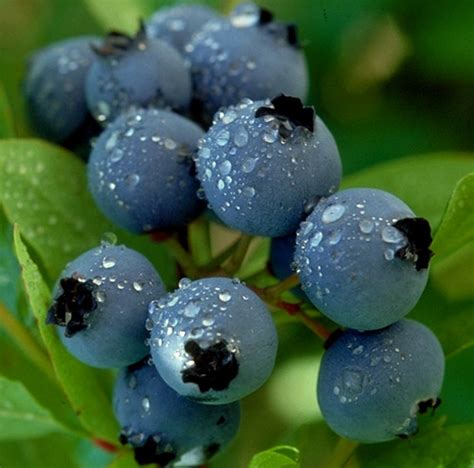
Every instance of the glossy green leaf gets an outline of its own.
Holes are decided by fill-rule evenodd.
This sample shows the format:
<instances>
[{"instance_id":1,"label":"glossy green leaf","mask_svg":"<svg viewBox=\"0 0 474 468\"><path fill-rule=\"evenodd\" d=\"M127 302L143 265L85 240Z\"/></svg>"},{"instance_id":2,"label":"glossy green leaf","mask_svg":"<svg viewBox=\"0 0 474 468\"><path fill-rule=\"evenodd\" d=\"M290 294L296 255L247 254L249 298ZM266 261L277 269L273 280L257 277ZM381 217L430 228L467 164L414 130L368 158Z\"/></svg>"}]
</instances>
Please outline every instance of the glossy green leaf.
<instances>
[{"instance_id":1,"label":"glossy green leaf","mask_svg":"<svg viewBox=\"0 0 474 468\"><path fill-rule=\"evenodd\" d=\"M19 441L4 441L0 443L0 466L3 468L58 468L62 467L73 468L100 468L97 466L82 466L75 462L73 454L77 447L78 439L74 437L55 433L57 434Z\"/></svg>"},{"instance_id":2,"label":"glossy green leaf","mask_svg":"<svg viewBox=\"0 0 474 468\"><path fill-rule=\"evenodd\" d=\"M299 467L298 458L299 460L299 452L297 448L289 446L278 446L269 450L256 454L252 459L248 468L284 468Z\"/></svg>"},{"instance_id":3,"label":"glossy green leaf","mask_svg":"<svg viewBox=\"0 0 474 468\"><path fill-rule=\"evenodd\" d=\"M474 425L460 425L441 428L439 427L425 433L420 433L411 439L381 444L369 445L361 445L356 453L356 458L364 468L400 468L431 468L435 467L439 468L472 467L472 462L474 458Z\"/></svg>"},{"instance_id":4,"label":"glossy green leaf","mask_svg":"<svg viewBox=\"0 0 474 468\"><path fill-rule=\"evenodd\" d=\"M342 188L357 187L367 187L378 188L393 193L410 206L417 216L421 216L428 219L433 229L439 225L451 195L456 185L461 178L474 170L474 155L467 153L456 153L439 153L407 157L383 164L377 165L345 178L342 184Z\"/></svg>"},{"instance_id":5,"label":"glossy green leaf","mask_svg":"<svg viewBox=\"0 0 474 468\"><path fill-rule=\"evenodd\" d=\"M437 258L448 255L474 239L474 172L462 178L458 183L452 195L445 213L432 244L432 249L436 252Z\"/></svg>"},{"instance_id":6,"label":"glossy green leaf","mask_svg":"<svg viewBox=\"0 0 474 468\"><path fill-rule=\"evenodd\" d=\"M13 117L11 111L10 105L8 101L6 93L2 83L0 83L0 138L9 138L15 136L13 121Z\"/></svg>"},{"instance_id":7,"label":"glossy green leaf","mask_svg":"<svg viewBox=\"0 0 474 468\"><path fill-rule=\"evenodd\" d=\"M46 325L45 320L46 314L50 301L50 294L37 267L31 259L21 238L18 228L14 232L15 249L22 269L22 277L31 307L37 319L41 335L50 355L54 368L66 394L84 427L96 437L115 443L119 428L112 411L110 397L106 392L104 378L107 373L89 367L81 363L67 352L59 339L53 326Z\"/></svg>"},{"instance_id":8,"label":"glossy green leaf","mask_svg":"<svg viewBox=\"0 0 474 468\"><path fill-rule=\"evenodd\" d=\"M0 440L10 440L33 437L53 432L61 432L65 430L54 418L49 411L45 409L36 401L22 384L0 377Z\"/></svg>"},{"instance_id":9,"label":"glossy green leaf","mask_svg":"<svg viewBox=\"0 0 474 468\"><path fill-rule=\"evenodd\" d=\"M161 5L166 2L154 0L121 0L119 5L112 0L84 0L84 3L91 13L106 31L112 30L116 30L133 33L137 30L139 21L146 18Z\"/></svg>"},{"instance_id":10,"label":"glossy green leaf","mask_svg":"<svg viewBox=\"0 0 474 468\"><path fill-rule=\"evenodd\" d=\"M2 303L10 310L16 312L18 297L20 293L19 288L19 267L16 258L12 249L12 228L6 219L0 207L0 303Z\"/></svg>"}]
</instances>

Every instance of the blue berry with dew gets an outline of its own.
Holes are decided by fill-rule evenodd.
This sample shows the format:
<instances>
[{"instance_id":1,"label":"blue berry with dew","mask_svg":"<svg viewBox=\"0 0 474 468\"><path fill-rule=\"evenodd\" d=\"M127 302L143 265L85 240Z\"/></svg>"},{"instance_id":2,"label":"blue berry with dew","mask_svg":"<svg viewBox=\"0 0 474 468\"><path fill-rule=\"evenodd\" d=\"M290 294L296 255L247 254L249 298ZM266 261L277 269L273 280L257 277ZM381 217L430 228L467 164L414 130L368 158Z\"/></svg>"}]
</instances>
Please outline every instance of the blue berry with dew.
<instances>
[{"instance_id":1,"label":"blue berry with dew","mask_svg":"<svg viewBox=\"0 0 474 468\"><path fill-rule=\"evenodd\" d=\"M386 328L369 332L345 331L331 343L323 356L319 372L317 391L319 406L327 424L340 436L367 443L388 441L397 437L405 438L415 434L418 429L417 416L437 407L440 403L439 396L444 376L444 355L439 342L430 330L420 323L409 320L402 320Z\"/></svg>"},{"instance_id":2,"label":"blue berry with dew","mask_svg":"<svg viewBox=\"0 0 474 468\"><path fill-rule=\"evenodd\" d=\"M47 314L46 323L56 325L61 340L70 353L81 361L94 367L111 368L127 366L141 359L149 352L146 343L148 336L146 329L147 309L151 299L165 295L165 288L158 273L150 262L139 253L124 246L117 246L103 243L102 245L86 252L68 264L60 276L53 293L53 302Z\"/></svg>"},{"instance_id":3,"label":"blue berry with dew","mask_svg":"<svg viewBox=\"0 0 474 468\"><path fill-rule=\"evenodd\" d=\"M245 100L217 113L213 124L201 142L197 158L198 176L212 209L223 222L232 227L253 235L280 237L294 233L305 216L305 212L322 197L330 195L337 189L341 176L341 161L335 140L321 119L315 115L314 107L304 107L298 98L281 95L269 101L257 101Z\"/></svg>"},{"instance_id":4,"label":"blue berry with dew","mask_svg":"<svg viewBox=\"0 0 474 468\"><path fill-rule=\"evenodd\" d=\"M369 330L383 328L405 316L416 304L422 294L428 280L428 265L432 253L429 249L431 242L430 225L424 218L417 218L407 205L395 196L377 189L355 188L339 192L321 201L302 224L297 234L295 260L304 291L314 305L323 313L340 325L360 330Z\"/></svg>"},{"instance_id":5,"label":"blue berry with dew","mask_svg":"<svg viewBox=\"0 0 474 468\"><path fill-rule=\"evenodd\" d=\"M38 51L30 58L27 69L23 89L27 104L29 117L33 125L40 135L52 141L61 142L70 137L87 122L88 112L84 90L84 85L87 73L95 58L91 45L98 44L98 39L94 37L79 37L58 42Z\"/></svg>"},{"instance_id":6,"label":"blue berry with dew","mask_svg":"<svg viewBox=\"0 0 474 468\"><path fill-rule=\"evenodd\" d=\"M293 274L295 269L294 260L294 256L296 241L296 233L295 233L288 236L275 238L271 239L270 251L269 268L272 274L280 281L284 280ZM297 286L291 290L293 294L302 299L307 301L307 298L301 287Z\"/></svg>"},{"instance_id":7,"label":"blue berry with dew","mask_svg":"<svg viewBox=\"0 0 474 468\"><path fill-rule=\"evenodd\" d=\"M207 278L191 282L186 279L181 280L179 289L165 297L150 304L151 334L151 352L156 368L167 384L182 395L202 403L215 404L229 403L240 399L256 390L269 378L274 365L277 348L277 336L275 326L265 304L256 294L237 280L226 278Z\"/></svg>"},{"instance_id":8,"label":"blue berry with dew","mask_svg":"<svg viewBox=\"0 0 474 468\"><path fill-rule=\"evenodd\" d=\"M194 466L206 463L210 458L229 444L238 431L240 419L240 404L237 402L226 405L213 406L196 403L178 394L164 382L148 358L120 372L116 383L113 401L115 413L121 427L120 441L133 447L138 464L158 464L162 467L172 463L181 466Z\"/></svg>"},{"instance_id":9,"label":"blue berry with dew","mask_svg":"<svg viewBox=\"0 0 474 468\"><path fill-rule=\"evenodd\" d=\"M147 232L155 230L167 230L187 223L199 215L204 208L204 202L197 197L199 183L195 176L195 168L192 155L197 151L198 140L203 134L202 130L191 121L170 111L152 109L142 110L129 111L114 121L99 137L91 154L88 166L88 181L91 192L98 206L105 215L116 224L132 232Z\"/></svg>"},{"instance_id":10,"label":"blue berry with dew","mask_svg":"<svg viewBox=\"0 0 474 468\"><path fill-rule=\"evenodd\" d=\"M90 111L96 120L104 124L108 124L131 107L146 107L171 108L177 110L186 110L190 102L191 96L191 83L190 72L179 53L168 44L157 39L148 39L143 23L135 37L130 37L124 34L113 32L108 34L99 47L94 47L97 58L87 74L85 88L87 103Z\"/></svg>"},{"instance_id":11,"label":"blue berry with dew","mask_svg":"<svg viewBox=\"0 0 474 468\"><path fill-rule=\"evenodd\" d=\"M194 4L183 4L160 9L150 17L146 24L146 29L149 37L159 39L164 41L175 47L178 51L183 52L185 47L190 41L195 33L199 31L207 21L216 19L220 16L216 11L204 5Z\"/></svg>"},{"instance_id":12,"label":"blue berry with dew","mask_svg":"<svg viewBox=\"0 0 474 468\"><path fill-rule=\"evenodd\" d=\"M185 55L191 66L194 93L193 104L200 112L204 121L210 122L215 112L222 107L236 104L244 98L260 100L282 93L296 96L304 100L308 92L308 74L306 61L298 42L295 26L274 21L272 13L267 10L250 4L239 7L229 18L220 18L207 22L200 31L195 34L192 40L185 48Z\"/></svg>"}]
</instances>

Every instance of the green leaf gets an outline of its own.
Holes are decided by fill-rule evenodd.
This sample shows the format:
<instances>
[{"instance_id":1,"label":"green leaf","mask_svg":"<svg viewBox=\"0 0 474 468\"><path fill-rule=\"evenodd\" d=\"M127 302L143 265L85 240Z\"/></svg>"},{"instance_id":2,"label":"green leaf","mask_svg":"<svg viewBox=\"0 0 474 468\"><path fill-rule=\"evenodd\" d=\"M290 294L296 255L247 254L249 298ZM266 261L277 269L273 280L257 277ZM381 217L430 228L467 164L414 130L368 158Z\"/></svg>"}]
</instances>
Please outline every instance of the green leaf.
<instances>
[{"instance_id":1,"label":"green leaf","mask_svg":"<svg viewBox=\"0 0 474 468\"><path fill-rule=\"evenodd\" d=\"M342 188L357 187L370 187L382 189L394 194L408 204L417 215L428 219L433 229L439 225L453 190L460 178L474 170L474 156L469 153L456 153L439 153L407 157L375 166L345 178L342 184Z\"/></svg>"},{"instance_id":2,"label":"green leaf","mask_svg":"<svg viewBox=\"0 0 474 468\"><path fill-rule=\"evenodd\" d=\"M53 432L60 432L66 430L53 417L48 411L39 405L27 390L21 383L8 380L0 376L0 440L10 440L33 437Z\"/></svg>"},{"instance_id":3,"label":"green leaf","mask_svg":"<svg viewBox=\"0 0 474 468\"><path fill-rule=\"evenodd\" d=\"M71 153L61 148L39 140L0 140L0 178L5 182L0 185L0 201L3 205L7 217L12 224L18 224L22 234L35 250L52 278L56 278L67 262L89 248L97 245L105 231L110 230L110 226L98 212L87 189L86 178L83 163Z\"/></svg>"},{"instance_id":4,"label":"green leaf","mask_svg":"<svg viewBox=\"0 0 474 468\"><path fill-rule=\"evenodd\" d=\"M299 467L298 458L299 460L299 452L297 448L289 446L278 446L257 454L253 457L249 465L249 468L282 468Z\"/></svg>"},{"instance_id":5,"label":"green leaf","mask_svg":"<svg viewBox=\"0 0 474 468\"><path fill-rule=\"evenodd\" d=\"M135 468L139 466L135 460L133 451L125 451L119 453L115 459L107 466L110 468Z\"/></svg>"},{"instance_id":6,"label":"green leaf","mask_svg":"<svg viewBox=\"0 0 474 468\"><path fill-rule=\"evenodd\" d=\"M156 0L121 0L119 6L112 0L84 0L84 4L88 8L90 12L102 26L106 30L116 30L133 33L137 30L138 26L139 20L147 18L150 14L159 8L163 3Z\"/></svg>"},{"instance_id":7,"label":"green leaf","mask_svg":"<svg viewBox=\"0 0 474 468\"><path fill-rule=\"evenodd\" d=\"M37 319L41 335L50 355L56 374L62 385L65 392L84 427L93 435L115 444L119 428L112 411L110 397L107 393L104 378L107 374L103 371L94 369L82 364L67 352L58 337L55 328L45 324L46 313L50 302L50 295L46 285L37 267L31 259L21 238L19 230L15 227L14 234L15 249L22 269L22 277L31 307Z\"/></svg>"},{"instance_id":8,"label":"green leaf","mask_svg":"<svg viewBox=\"0 0 474 468\"><path fill-rule=\"evenodd\" d=\"M13 137L15 133L13 125L13 118L10 107L5 90L2 83L0 83L0 138L6 138Z\"/></svg>"},{"instance_id":9,"label":"green leaf","mask_svg":"<svg viewBox=\"0 0 474 468\"><path fill-rule=\"evenodd\" d=\"M442 428L437 427L428 432L419 434L411 439L381 444L361 445L356 452L356 458L364 468L378 468L382 467L387 468L431 468L435 467L439 468L472 467L472 462L474 458L474 425L461 425Z\"/></svg>"},{"instance_id":10,"label":"green leaf","mask_svg":"<svg viewBox=\"0 0 474 468\"><path fill-rule=\"evenodd\" d=\"M445 213L432 244L432 249L437 253L435 259L448 255L474 239L474 172L460 179L452 195Z\"/></svg>"},{"instance_id":11,"label":"green leaf","mask_svg":"<svg viewBox=\"0 0 474 468\"><path fill-rule=\"evenodd\" d=\"M27 467L44 468L57 468L61 467L74 468L79 468L79 465L74 461L73 456L75 450L78 442L77 438L61 434L55 434L32 439L17 441L6 441L0 443L0 466L3 468L23 468ZM92 468L90 465L82 468ZM100 468L96 466L94 468Z\"/></svg>"},{"instance_id":12,"label":"green leaf","mask_svg":"<svg viewBox=\"0 0 474 468\"><path fill-rule=\"evenodd\" d=\"M256 238L250 247L242 267L236 275L240 278L245 279L265 269L269 256L271 238Z\"/></svg>"}]
</instances>

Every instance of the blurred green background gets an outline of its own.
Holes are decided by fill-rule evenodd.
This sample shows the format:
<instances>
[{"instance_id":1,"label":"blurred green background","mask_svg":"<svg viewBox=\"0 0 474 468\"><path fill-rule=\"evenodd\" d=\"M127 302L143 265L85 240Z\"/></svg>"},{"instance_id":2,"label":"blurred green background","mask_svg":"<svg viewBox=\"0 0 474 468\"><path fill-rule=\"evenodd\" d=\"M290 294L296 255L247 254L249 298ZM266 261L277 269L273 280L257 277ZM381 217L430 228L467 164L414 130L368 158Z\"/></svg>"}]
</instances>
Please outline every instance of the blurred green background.
<instances>
[{"instance_id":1,"label":"blurred green background","mask_svg":"<svg viewBox=\"0 0 474 468\"><path fill-rule=\"evenodd\" d=\"M299 27L301 40L305 47L311 74L311 95L309 100L329 125L339 145L346 174L381 161L411 154L443 150L468 150L474 147L472 120L474 113L474 2L467 0L352 0L267 0L258 2L274 11L278 18L296 23ZM21 80L26 61L32 51L53 41L81 34L100 33L109 27L124 28L133 32L138 15L145 16L161 5L176 3L156 0L0 0L0 77L15 113L18 135L30 134L24 119L24 106L21 97ZM208 3L223 11L228 11L236 1L215 0Z\"/></svg>"},{"instance_id":2,"label":"blurred green background","mask_svg":"<svg viewBox=\"0 0 474 468\"><path fill-rule=\"evenodd\" d=\"M474 107L474 2L470 0L276 0L257 2L272 10L279 19L295 22L299 27L311 74L311 95L309 101L330 127L339 145L346 175L381 162L409 155L442 151L472 151L474 147L473 127ZM279 364L272 379L261 391L246 399L242 429L237 441L226 455L214 463L215 467L245 466L253 454L281 442L296 444L302 451L304 466L315 467L332 451L337 439L325 426L315 408L315 378L321 347L311 334L297 324L281 328ZM100 34L112 27L133 32L139 16L145 17L162 5L177 3L154 0L0 0L0 93L5 92L14 115L15 131L18 136L30 136L34 134L28 125L21 93L21 82L26 61L31 52L56 40L83 34ZM11 453L21 467L103 466L112 458L88 443L59 435L53 444L49 438L23 441L20 453L16 441L0 445L0 467ZM449 415L448 423L456 424L474 422L472 367L474 354L471 348L458 354L450 362L445 393L451 396L441 413ZM429 325L432 308L453 307L431 285L414 315ZM359 457L367 462L363 466L383 466L377 461L386 448L385 443L381 448L360 449ZM223 12L232 8L237 1L206 1ZM0 353L3 368L8 369L8 348L3 347Z\"/></svg>"}]
</instances>

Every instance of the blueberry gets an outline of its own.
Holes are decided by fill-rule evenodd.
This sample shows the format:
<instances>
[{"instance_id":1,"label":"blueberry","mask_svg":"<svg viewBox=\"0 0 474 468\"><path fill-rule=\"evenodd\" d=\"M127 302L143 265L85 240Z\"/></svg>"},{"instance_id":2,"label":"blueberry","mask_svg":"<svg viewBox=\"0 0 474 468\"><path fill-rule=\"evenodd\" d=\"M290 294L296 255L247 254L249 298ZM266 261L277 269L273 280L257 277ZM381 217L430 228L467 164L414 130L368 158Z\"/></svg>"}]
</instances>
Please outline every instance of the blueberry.
<instances>
[{"instance_id":1,"label":"blueberry","mask_svg":"<svg viewBox=\"0 0 474 468\"><path fill-rule=\"evenodd\" d=\"M317 395L321 411L328 425L341 436L363 442L382 442L398 437L404 438L417 432L417 415L438 406L440 402L438 398L442 385L444 370L444 358L442 349L437 339L428 328L417 322L409 320L402 320L386 328L369 332L345 331L330 346L323 356L319 372Z\"/></svg>"},{"instance_id":2,"label":"blueberry","mask_svg":"<svg viewBox=\"0 0 474 468\"><path fill-rule=\"evenodd\" d=\"M176 462L180 465L193 466L202 464L230 442L238 431L240 416L240 403L216 406L202 405L179 395L164 382L149 359L123 370L119 376L114 390L114 408L116 416L122 428L120 439L122 443L130 443L134 448L136 460L141 464L157 464L164 466L171 462Z\"/></svg>"},{"instance_id":3,"label":"blueberry","mask_svg":"<svg viewBox=\"0 0 474 468\"><path fill-rule=\"evenodd\" d=\"M191 82L190 73L183 60L177 51L165 42L147 38L143 24L134 38L118 33L110 33L99 47L95 47L97 58L87 74L85 87L87 104L92 114L99 122L108 123L112 121L122 112L133 106L138 107L169 107L179 110L186 109L191 99Z\"/></svg>"},{"instance_id":4,"label":"blueberry","mask_svg":"<svg viewBox=\"0 0 474 468\"><path fill-rule=\"evenodd\" d=\"M265 305L255 293L236 280L225 278L208 278L191 282L185 279L180 282L180 289L149 306L153 326L151 344L151 353L157 369L165 381L180 394L203 403L218 404L233 402L255 391L267 380L273 369L277 347L277 333L271 317Z\"/></svg>"},{"instance_id":5,"label":"blueberry","mask_svg":"<svg viewBox=\"0 0 474 468\"><path fill-rule=\"evenodd\" d=\"M58 281L53 294L54 301L48 312L46 322L57 325L60 338L70 353L83 362L92 366L104 368L122 367L138 361L149 352L145 343L147 336L145 325L147 318L147 307L151 299L165 295L165 288L158 273L147 259L137 252L126 247L104 244L99 247L89 250L68 264Z\"/></svg>"},{"instance_id":6,"label":"blueberry","mask_svg":"<svg viewBox=\"0 0 474 468\"><path fill-rule=\"evenodd\" d=\"M233 105L245 98L256 100L266 99L281 93L297 96L304 101L308 91L308 72L305 58L298 44L295 26L276 22L269 11L252 5L248 5L235 12L228 18L220 18L207 22L200 31L195 34L191 42L185 47L186 57L191 65L195 105L200 107L204 120L210 121L214 113L223 106Z\"/></svg>"},{"instance_id":7,"label":"blueberry","mask_svg":"<svg viewBox=\"0 0 474 468\"><path fill-rule=\"evenodd\" d=\"M214 123L202 140L197 159L198 174L209 203L217 215L229 226L251 234L274 237L280 237L294 233L305 215L305 210L323 196L327 196L337 189L341 176L341 162L335 141L322 120L316 117L313 107L304 107L299 99L281 95L271 101L255 101L245 100L241 103L217 114Z\"/></svg>"},{"instance_id":8,"label":"blueberry","mask_svg":"<svg viewBox=\"0 0 474 468\"><path fill-rule=\"evenodd\" d=\"M199 127L185 118L168 111L151 109L149 110L132 110L118 118L102 134L95 145L88 164L88 174L89 186L96 203L106 216L118 225L132 232L144 232L158 229L163 230L187 223L200 214L204 206L196 194L199 184L195 176L195 170L192 155L197 149L197 143L203 133Z\"/></svg>"},{"instance_id":9,"label":"blueberry","mask_svg":"<svg viewBox=\"0 0 474 468\"><path fill-rule=\"evenodd\" d=\"M80 37L62 41L49 46L37 52L30 58L23 89L28 106L29 116L35 128L43 137L53 141L62 142L73 134L86 120L88 113L84 92L84 84L87 73L95 57L90 45L99 41L94 37Z\"/></svg>"},{"instance_id":10,"label":"blueberry","mask_svg":"<svg viewBox=\"0 0 474 468\"><path fill-rule=\"evenodd\" d=\"M304 291L314 305L330 318L341 325L360 330L368 330L382 328L402 318L415 306L425 287L428 277L428 264L431 253L428 247L431 242L430 227L426 220L416 217L409 207L395 196L381 190L360 188L342 191L322 200L302 224L298 232L295 259Z\"/></svg>"},{"instance_id":11,"label":"blueberry","mask_svg":"<svg viewBox=\"0 0 474 468\"><path fill-rule=\"evenodd\" d=\"M293 263L294 265L294 255L296 239L296 235L295 233L285 237L272 238L271 242L270 253L270 261L269 265L272 273L278 279L282 281L294 273ZM307 298L305 294L299 286L291 289L291 292L300 298L306 300Z\"/></svg>"},{"instance_id":12,"label":"blueberry","mask_svg":"<svg viewBox=\"0 0 474 468\"><path fill-rule=\"evenodd\" d=\"M213 10L203 5L193 4L179 5L160 9L150 17L146 26L149 37L159 39L164 41L175 47L178 51L183 52L186 44L190 41L193 35L202 28L205 23L212 19L216 19L219 15Z\"/></svg>"}]
</instances>

